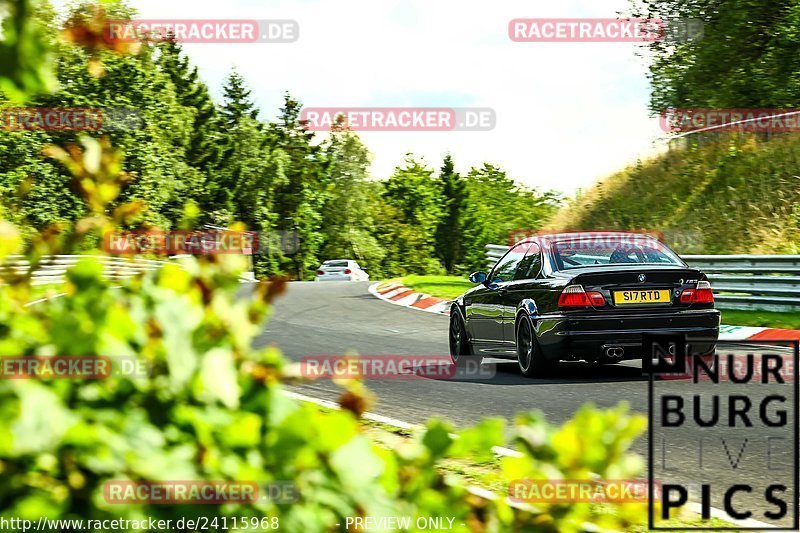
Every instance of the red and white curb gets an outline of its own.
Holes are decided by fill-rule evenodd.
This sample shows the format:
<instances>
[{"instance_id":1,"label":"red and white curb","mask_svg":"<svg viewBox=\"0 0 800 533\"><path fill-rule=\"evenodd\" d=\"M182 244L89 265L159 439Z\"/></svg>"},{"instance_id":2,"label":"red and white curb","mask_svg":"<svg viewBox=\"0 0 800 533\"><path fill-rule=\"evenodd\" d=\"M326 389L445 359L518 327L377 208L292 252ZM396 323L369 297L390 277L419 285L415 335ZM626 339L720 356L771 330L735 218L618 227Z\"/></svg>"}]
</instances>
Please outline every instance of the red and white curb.
<instances>
[{"instance_id":1,"label":"red and white curb","mask_svg":"<svg viewBox=\"0 0 800 533\"><path fill-rule=\"evenodd\" d=\"M774 329L776 328L738 326L721 325L719 340L742 341L750 340L755 341L781 341L800 340L800 330Z\"/></svg>"},{"instance_id":2,"label":"red and white curb","mask_svg":"<svg viewBox=\"0 0 800 533\"><path fill-rule=\"evenodd\" d=\"M390 283L386 284L376 283L369 286L369 291L378 298L391 303L419 310L440 314L449 315L449 310L451 301L426 294L413 291L399 283Z\"/></svg>"},{"instance_id":3,"label":"red and white curb","mask_svg":"<svg viewBox=\"0 0 800 533\"><path fill-rule=\"evenodd\" d=\"M404 286L400 283L395 282L386 284L378 283L370 285L369 291L378 298L390 303L424 311L448 315L451 301L415 291ZM776 328L721 325L719 339L725 341L777 341L800 340L800 330L774 329Z\"/></svg>"}]
</instances>

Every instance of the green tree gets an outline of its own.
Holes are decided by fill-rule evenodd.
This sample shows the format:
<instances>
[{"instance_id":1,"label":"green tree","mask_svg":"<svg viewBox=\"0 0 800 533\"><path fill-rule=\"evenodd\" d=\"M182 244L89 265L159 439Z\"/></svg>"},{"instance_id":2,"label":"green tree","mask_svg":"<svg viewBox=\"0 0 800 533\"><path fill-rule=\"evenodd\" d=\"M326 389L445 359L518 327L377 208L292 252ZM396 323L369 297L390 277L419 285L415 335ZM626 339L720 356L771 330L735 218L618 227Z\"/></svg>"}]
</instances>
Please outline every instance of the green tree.
<instances>
[{"instance_id":1,"label":"green tree","mask_svg":"<svg viewBox=\"0 0 800 533\"><path fill-rule=\"evenodd\" d=\"M271 146L283 157L284 165L281 170L286 179L276 190L277 229L296 233L300 247L292 257L291 263L284 265L299 279L311 277L319 262L318 253L323 240L321 229L323 222L321 214L322 207L328 199L327 184L323 164L324 158L319 146L312 143L314 139L314 133L307 130L305 122L300 119L301 103L286 93L284 97L284 104L277 122L269 124L268 130Z\"/></svg>"},{"instance_id":2,"label":"green tree","mask_svg":"<svg viewBox=\"0 0 800 533\"><path fill-rule=\"evenodd\" d=\"M275 203L276 191L288 182L284 170L288 161L286 154L280 150L271 150L268 138L261 124L245 116L230 133L233 155L227 162L224 183L229 184L230 202L232 207L230 223L236 221L245 223L248 229L259 233L260 239L258 244L259 252L254 258L256 275L262 278L280 271L281 261L287 260L282 250L273 237L278 215Z\"/></svg>"},{"instance_id":3,"label":"green tree","mask_svg":"<svg viewBox=\"0 0 800 533\"><path fill-rule=\"evenodd\" d=\"M224 102L222 106L222 112L228 127L235 127L244 117L248 117L252 119L257 119L258 115L258 110L255 106L251 98L251 91L247 86L244 77L234 68L227 77L223 86Z\"/></svg>"},{"instance_id":4,"label":"green tree","mask_svg":"<svg viewBox=\"0 0 800 533\"><path fill-rule=\"evenodd\" d=\"M463 241L462 225L463 209L466 196L466 188L463 178L455 171L452 157L449 153L444 160L439 177L444 198L444 211L436 231L436 251L443 264L446 271L450 274L454 273L458 264L463 258Z\"/></svg>"},{"instance_id":5,"label":"green tree","mask_svg":"<svg viewBox=\"0 0 800 533\"><path fill-rule=\"evenodd\" d=\"M471 270L483 270L485 266L485 244L509 243L511 233L520 230L534 233L553 215L559 204L559 197L551 193L543 193L521 186L506 174L505 170L486 162L480 167L471 169L466 178L466 190L464 230L465 264Z\"/></svg>"},{"instance_id":6,"label":"green tree","mask_svg":"<svg viewBox=\"0 0 800 533\"><path fill-rule=\"evenodd\" d=\"M322 258L327 259L340 257L357 259L363 267L370 269L373 276L380 273L380 264L386 254L384 248L371 233L374 226L373 210L370 199L374 189L368 184L369 174L370 154L356 133L341 123L333 127L328 138L323 145L327 186L327 199L322 210L323 226L321 230L323 237L321 252Z\"/></svg>"},{"instance_id":7,"label":"green tree","mask_svg":"<svg viewBox=\"0 0 800 533\"><path fill-rule=\"evenodd\" d=\"M158 64L169 77L175 88L179 103L183 106L190 109L194 115L189 143L186 152L187 163L209 175L218 171L226 148L222 117L209 94L208 87L200 80L197 67L191 65L188 57L183 54L181 45L172 38L159 47L160 54Z\"/></svg>"},{"instance_id":8,"label":"green tree","mask_svg":"<svg viewBox=\"0 0 800 533\"><path fill-rule=\"evenodd\" d=\"M126 191L120 201L137 200L146 201L148 209L144 219L151 225L168 228L182 217L184 202L201 197L204 184L204 176L187 163L186 153L192 131L192 111L180 104L174 87L166 74L159 70L154 59L154 46L143 45L138 54L122 54L106 51L89 50L79 42L60 42L54 46L56 57L54 72L61 86L58 92L33 98L28 105L53 108L72 107L80 108L97 107L105 110L130 109L141 120L124 127L93 133L109 136L115 144L126 150L125 170L139 177ZM76 132L15 132L1 131L0 144L16 144L18 139L24 139L14 151L16 156L5 159L0 166L0 188L21 192L22 197L7 200L14 208L19 220L27 220L32 227L39 228L60 221L73 221L82 215L82 209L67 184L69 180L63 169L37 157L39 151L49 143L62 144L76 140ZM68 19L72 29L80 27L84 33L90 31L98 13L96 6L88 2L72 6ZM123 3L107 3L108 16L123 18L130 15L130 10ZM98 74L91 64L98 57L102 58L102 76ZM52 201L53 209L47 207Z\"/></svg>"},{"instance_id":9,"label":"green tree","mask_svg":"<svg viewBox=\"0 0 800 533\"><path fill-rule=\"evenodd\" d=\"M394 248L391 253L391 258L400 275L408 272L433 274L442 272L443 268L437 258L435 250L435 235L438 224L443 212L443 203L441 183L433 177L434 171L426 166L424 162L408 154L403 164L397 168L384 184L383 198L388 206L383 209L383 238L393 243Z\"/></svg>"},{"instance_id":10,"label":"green tree","mask_svg":"<svg viewBox=\"0 0 800 533\"><path fill-rule=\"evenodd\" d=\"M48 26L52 19L52 7L31 0L0 1L1 24L0 39L0 94L16 102L24 101L32 94L49 92L55 89L56 81L52 66L54 35Z\"/></svg>"},{"instance_id":11,"label":"green tree","mask_svg":"<svg viewBox=\"0 0 800 533\"><path fill-rule=\"evenodd\" d=\"M651 108L655 113L670 108L743 108L797 107L800 103L800 85L797 81L800 71L800 38L797 29L800 22L800 4L793 0L636 0L633 15L667 19L680 28L681 20L696 19L703 22L703 37L687 42L657 41L650 45Z\"/></svg>"}]
</instances>

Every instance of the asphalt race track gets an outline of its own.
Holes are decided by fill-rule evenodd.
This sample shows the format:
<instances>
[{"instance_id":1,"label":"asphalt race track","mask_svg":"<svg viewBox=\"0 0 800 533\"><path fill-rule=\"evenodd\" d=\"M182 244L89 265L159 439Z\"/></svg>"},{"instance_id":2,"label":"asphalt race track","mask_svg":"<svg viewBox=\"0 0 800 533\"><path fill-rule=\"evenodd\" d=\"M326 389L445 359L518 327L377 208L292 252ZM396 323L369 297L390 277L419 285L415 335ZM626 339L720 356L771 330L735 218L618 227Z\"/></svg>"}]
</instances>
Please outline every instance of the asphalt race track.
<instances>
[{"instance_id":1,"label":"asphalt race track","mask_svg":"<svg viewBox=\"0 0 800 533\"><path fill-rule=\"evenodd\" d=\"M412 423L421 423L432 417L444 418L459 426L470 425L485 417L504 417L510 420L520 411L540 408L552 422L559 423L571 417L575 410L588 401L602 407L615 405L624 399L637 411L647 413L648 382L638 361L606 366L564 362L557 377L531 380L519 374L515 361L483 360L489 372L496 371L492 378L371 380L366 384L379 398L371 412ZM256 344L276 344L290 360L297 361L308 355L342 355L348 353L367 355L447 355L448 317L405 308L376 299L368 291L368 283L330 282L326 283L296 282L276 303L274 312ZM791 463L792 430L780 429L771 443L735 429L713 430L689 426L682 428L679 438L671 439L663 458L669 477L692 485L708 479L704 469L731 474L731 483L741 482L743 472L756 490L752 499L741 494L734 499L742 507L753 511L753 519L771 522L762 515L764 511L775 510L775 506L765 502L760 487L776 482L785 483L790 489L780 497L790 502L794 496ZM294 388L298 393L335 402L342 390L328 380L319 380ZM633 447L639 454L647 455L647 443L644 437ZM712 494L712 506L723 508L722 494ZM747 354L753 347L739 346L727 351ZM739 462L736 469L718 463L727 457L728 463ZM662 455L659 449L656 459L656 472L661 468ZM681 385L674 383L661 383L663 390ZM758 415L758 403L754 400L754 417ZM723 408L721 419L727 420L727 411ZM697 445L703 438L703 451Z\"/></svg>"}]
</instances>

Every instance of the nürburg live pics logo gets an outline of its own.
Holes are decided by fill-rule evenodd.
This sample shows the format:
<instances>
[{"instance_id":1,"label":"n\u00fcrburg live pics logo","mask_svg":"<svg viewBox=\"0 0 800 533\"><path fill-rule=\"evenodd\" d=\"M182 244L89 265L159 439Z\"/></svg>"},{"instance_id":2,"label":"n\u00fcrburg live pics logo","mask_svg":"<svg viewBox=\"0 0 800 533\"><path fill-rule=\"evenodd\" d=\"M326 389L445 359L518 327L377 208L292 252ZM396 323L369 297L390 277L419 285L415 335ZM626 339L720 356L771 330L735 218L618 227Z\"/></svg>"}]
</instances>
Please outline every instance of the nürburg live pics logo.
<instances>
[{"instance_id":1,"label":"n\u00fcrburg live pics logo","mask_svg":"<svg viewBox=\"0 0 800 533\"><path fill-rule=\"evenodd\" d=\"M746 345L723 341L713 341L687 338L681 335L644 334L643 370L649 375L648 481L650 489L649 506L649 530L657 530L773 530L796 531L800 525L798 521L798 341L747 341ZM668 521L677 517L684 507L701 514L698 521L675 528ZM657 495L652 489L657 479L660 489Z\"/></svg>"}]
</instances>

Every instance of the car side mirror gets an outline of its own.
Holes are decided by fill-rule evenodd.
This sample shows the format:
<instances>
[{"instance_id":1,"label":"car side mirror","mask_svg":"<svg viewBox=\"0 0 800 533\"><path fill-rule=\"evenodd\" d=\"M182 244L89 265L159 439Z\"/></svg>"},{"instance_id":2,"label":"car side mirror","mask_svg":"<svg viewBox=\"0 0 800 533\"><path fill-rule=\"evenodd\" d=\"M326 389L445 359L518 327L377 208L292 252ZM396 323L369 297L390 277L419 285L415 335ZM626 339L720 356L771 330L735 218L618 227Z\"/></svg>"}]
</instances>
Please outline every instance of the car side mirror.
<instances>
[{"instance_id":1,"label":"car side mirror","mask_svg":"<svg viewBox=\"0 0 800 533\"><path fill-rule=\"evenodd\" d=\"M487 273L483 271L477 271L472 273L469 277L470 281L476 284L480 284L485 283L487 277Z\"/></svg>"}]
</instances>

